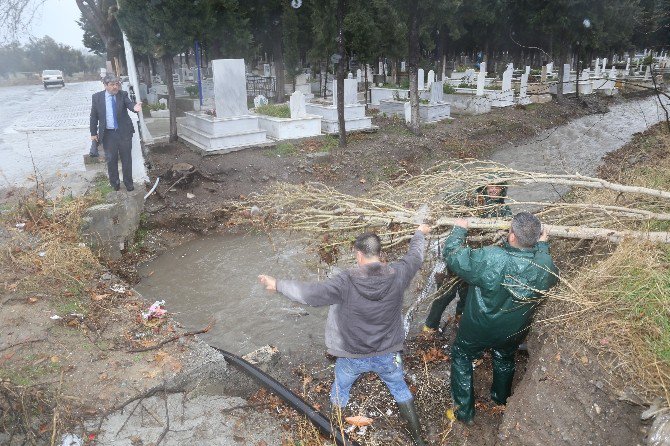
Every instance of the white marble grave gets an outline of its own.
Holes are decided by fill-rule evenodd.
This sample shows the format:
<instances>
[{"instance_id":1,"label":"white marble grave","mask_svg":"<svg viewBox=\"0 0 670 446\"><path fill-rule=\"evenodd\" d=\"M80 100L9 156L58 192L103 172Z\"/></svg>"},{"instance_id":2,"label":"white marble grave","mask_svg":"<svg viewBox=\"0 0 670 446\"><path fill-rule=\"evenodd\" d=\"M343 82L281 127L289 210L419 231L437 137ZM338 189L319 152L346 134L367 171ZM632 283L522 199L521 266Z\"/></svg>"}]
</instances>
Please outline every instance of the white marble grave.
<instances>
[{"instance_id":1,"label":"white marble grave","mask_svg":"<svg viewBox=\"0 0 670 446\"><path fill-rule=\"evenodd\" d=\"M367 130L376 128L372 124L372 118L365 116L365 106L357 102L357 89L358 83L356 79L344 79L344 109L345 131ZM311 102L306 104L306 112L312 115L317 115L321 117L321 128L322 132L329 134L339 133L339 129L337 107L337 89L336 80L332 81L333 101L329 104Z\"/></svg>"},{"instance_id":2,"label":"white marble grave","mask_svg":"<svg viewBox=\"0 0 670 446\"><path fill-rule=\"evenodd\" d=\"M423 90L425 87L425 76L424 69L420 68L417 70L418 82L418 90Z\"/></svg>"},{"instance_id":3,"label":"white marble grave","mask_svg":"<svg viewBox=\"0 0 670 446\"><path fill-rule=\"evenodd\" d=\"M250 115L247 106L245 67L243 59L217 59L212 62L216 111L216 116L212 116L202 112L186 112L186 117L178 121L180 138L207 153L225 153L242 149L248 147L262 145L269 143L265 131L260 129L259 125L258 116Z\"/></svg>"},{"instance_id":4,"label":"white marble grave","mask_svg":"<svg viewBox=\"0 0 670 446\"><path fill-rule=\"evenodd\" d=\"M432 69L428 71L427 78L426 88L430 89L431 86L434 81L435 83L435 73Z\"/></svg>"},{"instance_id":5,"label":"white marble grave","mask_svg":"<svg viewBox=\"0 0 670 446\"><path fill-rule=\"evenodd\" d=\"M290 111L290 118L283 118L263 115L259 115L259 124L260 128L266 131L269 137L276 140L295 139L316 136L321 134L321 117L316 115L309 115L306 110L306 101L305 96L302 91L296 90L290 97L289 105Z\"/></svg>"}]
</instances>

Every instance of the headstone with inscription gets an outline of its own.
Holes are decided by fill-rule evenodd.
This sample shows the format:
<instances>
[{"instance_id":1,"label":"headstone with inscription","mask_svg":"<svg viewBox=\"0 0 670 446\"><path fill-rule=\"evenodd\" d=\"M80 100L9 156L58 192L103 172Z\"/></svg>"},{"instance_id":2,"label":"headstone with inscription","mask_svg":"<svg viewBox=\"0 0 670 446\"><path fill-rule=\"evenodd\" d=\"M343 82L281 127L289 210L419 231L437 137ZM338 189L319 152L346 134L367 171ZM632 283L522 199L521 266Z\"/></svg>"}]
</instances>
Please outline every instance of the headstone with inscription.
<instances>
[{"instance_id":1,"label":"headstone with inscription","mask_svg":"<svg viewBox=\"0 0 670 446\"><path fill-rule=\"evenodd\" d=\"M425 78L424 69L420 68L417 70L418 78L418 90L423 90L425 87Z\"/></svg>"}]
</instances>

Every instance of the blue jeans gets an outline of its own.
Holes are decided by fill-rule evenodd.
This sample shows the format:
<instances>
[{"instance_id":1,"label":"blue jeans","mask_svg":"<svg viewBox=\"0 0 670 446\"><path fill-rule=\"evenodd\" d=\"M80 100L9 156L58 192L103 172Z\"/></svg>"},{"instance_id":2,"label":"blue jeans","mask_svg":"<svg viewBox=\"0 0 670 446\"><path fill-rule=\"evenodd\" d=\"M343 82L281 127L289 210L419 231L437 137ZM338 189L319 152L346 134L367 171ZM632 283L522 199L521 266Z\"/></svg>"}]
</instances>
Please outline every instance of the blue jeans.
<instances>
[{"instance_id":1,"label":"blue jeans","mask_svg":"<svg viewBox=\"0 0 670 446\"><path fill-rule=\"evenodd\" d=\"M335 367L335 379L332 386L330 397L331 401L334 406L345 407L348 402L351 387L360 375L367 372L374 372L382 379L389 389L395 400L399 403L410 401L413 397L407 385L404 380L402 362L401 358L399 353L389 353L366 358L349 358L339 357L336 362Z\"/></svg>"}]
</instances>

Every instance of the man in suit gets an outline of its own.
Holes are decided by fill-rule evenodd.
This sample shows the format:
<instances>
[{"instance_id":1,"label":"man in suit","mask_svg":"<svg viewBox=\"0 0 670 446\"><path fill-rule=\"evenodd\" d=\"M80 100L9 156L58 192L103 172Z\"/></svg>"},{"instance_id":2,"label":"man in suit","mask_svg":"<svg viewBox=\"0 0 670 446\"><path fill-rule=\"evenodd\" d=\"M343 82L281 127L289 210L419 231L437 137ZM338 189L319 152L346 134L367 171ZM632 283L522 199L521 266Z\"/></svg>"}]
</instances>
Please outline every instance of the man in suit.
<instances>
[{"instance_id":1,"label":"man in suit","mask_svg":"<svg viewBox=\"0 0 670 446\"><path fill-rule=\"evenodd\" d=\"M114 74L106 74L102 81L105 87L104 91L93 94L90 121L91 140L103 145L106 155L106 159L110 184L117 192L120 188L120 182L118 170L118 160L121 159L123 179L124 185L128 191L134 190L132 175L132 136L135 130L126 109L137 113L141 112L141 103L133 104L126 91L120 90L120 81Z\"/></svg>"}]
</instances>

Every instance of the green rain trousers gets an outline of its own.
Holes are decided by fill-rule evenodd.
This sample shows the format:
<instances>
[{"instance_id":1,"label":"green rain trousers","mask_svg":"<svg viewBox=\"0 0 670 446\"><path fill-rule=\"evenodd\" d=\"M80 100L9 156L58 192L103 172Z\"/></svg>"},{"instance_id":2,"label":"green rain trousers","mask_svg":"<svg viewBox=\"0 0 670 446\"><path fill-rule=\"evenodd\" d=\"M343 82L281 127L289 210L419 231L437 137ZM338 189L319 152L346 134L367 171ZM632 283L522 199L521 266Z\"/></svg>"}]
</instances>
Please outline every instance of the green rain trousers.
<instances>
[{"instance_id":1,"label":"green rain trousers","mask_svg":"<svg viewBox=\"0 0 670 446\"><path fill-rule=\"evenodd\" d=\"M443 314L448 305L458 296L459 298L456 309L456 315L462 315L468 290L468 284L459 279L451 286L439 297L435 299L432 303L427 317L425 323L426 326L432 329L438 329Z\"/></svg>"},{"instance_id":2,"label":"green rain trousers","mask_svg":"<svg viewBox=\"0 0 670 446\"><path fill-rule=\"evenodd\" d=\"M541 302L542 294L557 282L557 270L549 254L548 242L539 242L531 249L517 249L506 243L501 247L495 245L473 250L465 245L466 229L455 226L445 242L443 257L448 268L469 284L466 302L457 337L452 347L451 366L451 385L457 418L463 421L470 421L474 417L473 360L481 356L484 350L491 349L493 360L493 380L490 397L498 404L505 404L511 392L511 385L515 370L514 356L530 325L536 307Z\"/></svg>"}]
</instances>

